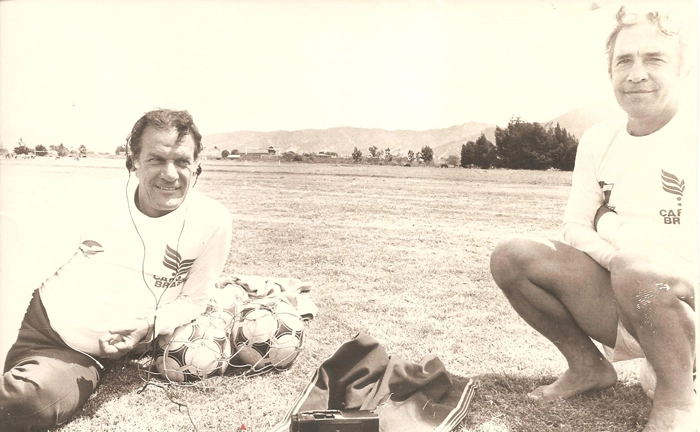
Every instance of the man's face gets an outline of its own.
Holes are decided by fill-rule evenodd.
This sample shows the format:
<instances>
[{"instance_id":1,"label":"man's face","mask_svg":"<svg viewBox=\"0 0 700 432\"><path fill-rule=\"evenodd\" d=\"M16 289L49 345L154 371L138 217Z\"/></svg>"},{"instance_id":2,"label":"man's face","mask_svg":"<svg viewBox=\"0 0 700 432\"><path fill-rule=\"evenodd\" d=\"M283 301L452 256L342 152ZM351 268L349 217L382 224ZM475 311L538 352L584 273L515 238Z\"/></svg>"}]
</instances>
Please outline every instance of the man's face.
<instances>
[{"instance_id":1,"label":"man's face","mask_svg":"<svg viewBox=\"0 0 700 432\"><path fill-rule=\"evenodd\" d=\"M137 200L137 207L146 215L152 217L160 217L178 208L182 203L187 193L193 173L195 143L190 135L186 135L177 143L178 132L174 129L160 130L147 125L141 139L141 152L135 162L136 172L139 182Z\"/></svg>"},{"instance_id":2,"label":"man's face","mask_svg":"<svg viewBox=\"0 0 700 432\"><path fill-rule=\"evenodd\" d=\"M682 80L680 50L678 38L664 35L654 23L641 23L621 30L616 41L612 58L611 77L615 95L620 106L632 118L673 117L678 108Z\"/></svg>"}]
</instances>

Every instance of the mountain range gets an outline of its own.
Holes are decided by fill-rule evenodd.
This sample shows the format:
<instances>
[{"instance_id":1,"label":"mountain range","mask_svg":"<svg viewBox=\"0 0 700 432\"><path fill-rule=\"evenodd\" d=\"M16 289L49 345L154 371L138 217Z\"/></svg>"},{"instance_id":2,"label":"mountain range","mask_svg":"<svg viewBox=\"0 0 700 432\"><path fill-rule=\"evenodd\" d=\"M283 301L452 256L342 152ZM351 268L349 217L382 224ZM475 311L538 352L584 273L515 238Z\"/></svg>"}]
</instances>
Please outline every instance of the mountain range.
<instances>
[{"instance_id":1,"label":"mountain range","mask_svg":"<svg viewBox=\"0 0 700 432\"><path fill-rule=\"evenodd\" d=\"M237 149L241 153L245 153L249 150L265 150L272 145L279 152L291 151L300 154L305 153L334 152L342 156L349 156L356 146L365 156L369 154L369 147L374 146L382 150L389 148L393 154L406 155L410 149L417 153L424 146L431 146L436 159L452 155L460 155L461 145L469 141L475 141L483 133L490 142L495 143L495 131L497 126L504 128L508 125L495 125L476 122L470 122L445 128L421 131L409 130L397 130L391 131L375 128L337 127L322 130L316 129L265 132L243 131L210 134L203 136L203 142L208 151ZM556 125L557 122L570 133L579 139L585 130L594 124L612 116L622 114L620 108L613 102L595 102L568 112L560 116L542 123Z\"/></svg>"}]
</instances>

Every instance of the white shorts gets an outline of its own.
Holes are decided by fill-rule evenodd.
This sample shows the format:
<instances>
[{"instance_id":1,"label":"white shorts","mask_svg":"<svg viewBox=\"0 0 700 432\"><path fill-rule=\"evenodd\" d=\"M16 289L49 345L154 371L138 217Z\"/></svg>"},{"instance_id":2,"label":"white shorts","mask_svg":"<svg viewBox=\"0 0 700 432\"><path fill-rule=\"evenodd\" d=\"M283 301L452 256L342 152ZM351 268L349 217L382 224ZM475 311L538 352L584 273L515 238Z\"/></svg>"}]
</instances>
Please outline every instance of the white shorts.
<instances>
[{"instance_id":1,"label":"white shorts","mask_svg":"<svg viewBox=\"0 0 700 432\"><path fill-rule=\"evenodd\" d=\"M618 322L616 343L614 348L603 345L603 353L610 362L614 362L634 359L637 358L644 358L645 355L638 342L625 328L619 320Z\"/></svg>"}]
</instances>

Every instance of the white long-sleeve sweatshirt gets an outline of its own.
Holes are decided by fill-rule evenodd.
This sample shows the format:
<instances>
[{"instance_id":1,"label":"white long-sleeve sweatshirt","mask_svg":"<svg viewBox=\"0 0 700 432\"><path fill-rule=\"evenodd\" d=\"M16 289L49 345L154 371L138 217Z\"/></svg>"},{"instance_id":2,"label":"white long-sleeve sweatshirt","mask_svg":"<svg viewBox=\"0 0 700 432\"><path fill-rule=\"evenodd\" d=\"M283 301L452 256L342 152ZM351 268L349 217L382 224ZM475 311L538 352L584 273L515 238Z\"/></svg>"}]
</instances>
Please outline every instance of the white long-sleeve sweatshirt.
<instances>
[{"instance_id":1,"label":"white long-sleeve sweatshirt","mask_svg":"<svg viewBox=\"0 0 700 432\"><path fill-rule=\"evenodd\" d=\"M230 213L222 204L205 196L194 189L190 189L182 205L171 213L157 218L148 217L137 209L133 199L139 181L132 176L126 189L123 185L105 193L109 199L97 206L86 206L81 218L81 236L76 254L40 287L40 294L52 327L68 345L77 350L93 355L99 355L98 339L112 328L124 325L134 319L147 318L152 325L155 317L155 334L169 334L178 326L190 321L205 310L208 297L207 293L221 274L231 246L232 236L232 222Z\"/></svg>"},{"instance_id":2,"label":"white long-sleeve sweatshirt","mask_svg":"<svg viewBox=\"0 0 700 432\"><path fill-rule=\"evenodd\" d=\"M571 191L564 216L563 241L588 254L602 266L609 269L611 260L620 249L638 246L653 247L677 254L692 262L697 262L697 132L696 120L686 113L679 113L666 125L655 133L640 137L631 136L627 131L625 118L599 124L590 129L581 139L577 153ZM599 207L605 203L616 212L608 213L599 220L596 232L594 228L594 217Z\"/></svg>"}]
</instances>

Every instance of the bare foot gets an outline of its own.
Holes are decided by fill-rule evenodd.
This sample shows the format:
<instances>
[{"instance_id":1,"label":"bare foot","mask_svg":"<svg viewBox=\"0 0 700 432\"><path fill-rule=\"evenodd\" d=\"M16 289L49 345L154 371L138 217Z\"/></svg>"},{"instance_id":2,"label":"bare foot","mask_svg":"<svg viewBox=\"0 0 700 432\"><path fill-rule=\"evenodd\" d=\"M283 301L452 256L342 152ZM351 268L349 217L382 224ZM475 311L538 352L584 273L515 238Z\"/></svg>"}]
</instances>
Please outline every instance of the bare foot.
<instances>
[{"instance_id":1,"label":"bare foot","mask_svg":"<svg viewBox=\"0 0 700 432\"><path fill-rule=\"evenodd\" d=\"M679 407L669 407L654 403L646 425L642 432L693 432L697 431L697 423L698 415L697 406Z\"/></svg>"},{"instance_id":2,"label":"bare foot","mask_svg":"<svg viewBox=\"0 0 700 432\"><path fill-rule=\"evenodd\" d=\"M529 398L536 401L549 401L557 399L566 399L586 392L606 389L614 385L617 380L617 375L613 366L606 360L602 360L600 364L594 367L579 368L575 371L568 369L552 384L538 387L527 395Z\"/></svg>"}]
</instances>

